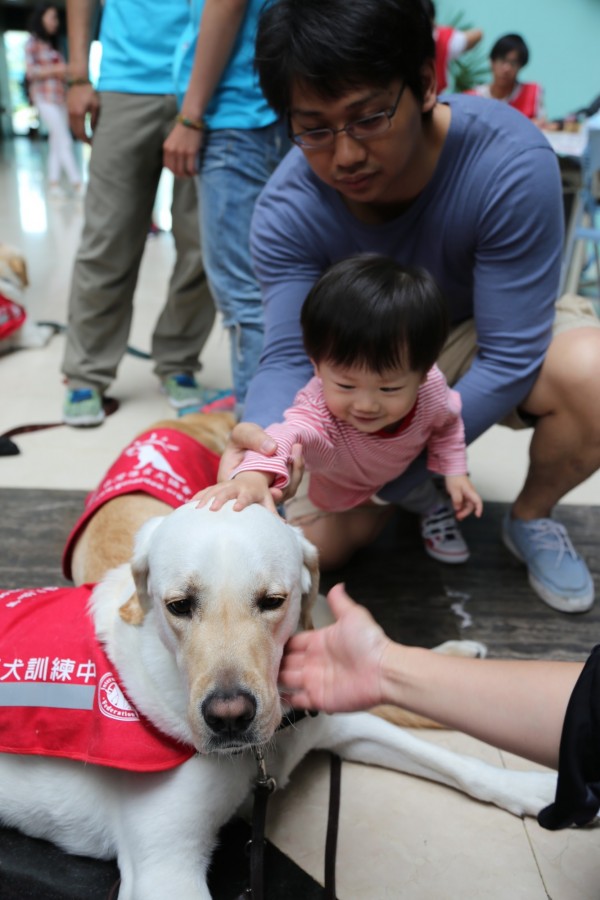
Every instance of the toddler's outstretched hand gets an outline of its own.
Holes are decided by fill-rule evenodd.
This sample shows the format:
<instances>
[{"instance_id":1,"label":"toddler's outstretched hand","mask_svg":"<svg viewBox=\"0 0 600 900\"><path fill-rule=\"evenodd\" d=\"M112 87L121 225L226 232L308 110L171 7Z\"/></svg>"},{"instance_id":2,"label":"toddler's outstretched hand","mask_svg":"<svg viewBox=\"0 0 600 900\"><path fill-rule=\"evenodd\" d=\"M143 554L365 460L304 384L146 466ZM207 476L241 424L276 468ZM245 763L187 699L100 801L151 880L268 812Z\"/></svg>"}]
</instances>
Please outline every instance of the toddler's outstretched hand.
<instances>
[{"instance_id":1,"label":"toddler's outstretched hand","mask_svg":"<svg viewBox=\"0 0 600 900\"><path fill-rule=\"evenodd\" d=\"M466 475L456 475L454 476L445 476L445 482L446 490L450 497L452 502L456 517L459 521L474 513L476 517L480 517L482 513L483 505L481 498Z\"/></svg>"},{"instance_id":2,"label":"toddler's outstretched hand","mask_svg":"<svg viewBox=\"0 0 600 900\"><path fill-rule=\"evenodd\" d=\"M191 499L198 500L198 507L208 506L213 511L218 511L228 500L235 500L233 510L239 511L254 503L262 505L272 512L277 514L275 503L269 489L271 477L259 472L251 472L247 471L239 474L233 479L222 482L202 490Z\"/></svg>"}]
</instances>

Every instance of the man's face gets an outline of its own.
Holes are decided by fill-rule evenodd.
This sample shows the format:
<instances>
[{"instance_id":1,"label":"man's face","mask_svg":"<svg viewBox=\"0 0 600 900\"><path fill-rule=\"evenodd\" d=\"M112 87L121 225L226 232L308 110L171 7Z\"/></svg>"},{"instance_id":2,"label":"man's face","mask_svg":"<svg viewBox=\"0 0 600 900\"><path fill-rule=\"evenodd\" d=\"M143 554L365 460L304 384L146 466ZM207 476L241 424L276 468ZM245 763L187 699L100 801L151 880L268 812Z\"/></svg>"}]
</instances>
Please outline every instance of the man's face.
<instances>
[{"instance_id":1,"label":"man's face","mask_svg":"<svg viewBox=\"0 0 600 900\"><path fill-rule=\"evenodd\" d=\"M345 132L337 133L329 146L317 149L302 148L308 164L320 179L340 193L350 208L363 204L375 206L407 202L419 193L428 179L425 170L428 160L426 131L421 115L435 106L435 80L431 90L427 85L423 102L418 101L409 88L403 89L394 115L390 118L388 131L361 141ZM340 129L349 124L393 108L402 86L401 81L393 81L387 87L369 86L352 90L337 100L325 99L300 82L292 88L290 115L292 133L324 128Z\"/></svg>"}]
</instances>

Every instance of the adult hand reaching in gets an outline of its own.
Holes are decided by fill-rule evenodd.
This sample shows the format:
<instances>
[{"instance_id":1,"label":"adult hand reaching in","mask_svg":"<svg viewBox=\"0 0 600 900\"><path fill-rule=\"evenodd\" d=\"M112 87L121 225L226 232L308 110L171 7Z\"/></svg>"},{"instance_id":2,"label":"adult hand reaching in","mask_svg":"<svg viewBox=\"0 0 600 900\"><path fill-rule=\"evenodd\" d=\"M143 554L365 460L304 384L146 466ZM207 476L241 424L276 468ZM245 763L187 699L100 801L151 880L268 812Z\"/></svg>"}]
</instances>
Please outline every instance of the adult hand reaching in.
<instances>
[{"instance_id":1,"label":"adult hand reaching in","mask_svg":"<svg viewBox=\"0 0 600 900\"><path fill-rule=\"evenodd\" d=\"M246 451L251 450L262 454L268 457L274 454L277 446L275 440L257 424L249 422L242 422L235 426L222 456L218 474L218 482L230 480L231 474L242 462ZM300 445L293 445L292 450L292 465L289 484L283 489L272 487L270 489L274 502L278 504L296 493L304 471L304 465L302 455L302 449Z\"/></svg>"},{"instance_id":2,"label":"adult hand reaching in","mask_svg":"<svg viewBox=\"0 0 600 900\"><path fill-rule=\"evenodd\" d=\"M365 608L355 603L346 593L343 585L338 584L328 593L328 602L337 622L325 628L305 632L295 635L288 641L280 670L279 680L287 699L296 707L323 710L327 712L364 710L379 704L383 701L381 681L382 663L387 648L393 644Z\"/></svg>"}]
</instances>

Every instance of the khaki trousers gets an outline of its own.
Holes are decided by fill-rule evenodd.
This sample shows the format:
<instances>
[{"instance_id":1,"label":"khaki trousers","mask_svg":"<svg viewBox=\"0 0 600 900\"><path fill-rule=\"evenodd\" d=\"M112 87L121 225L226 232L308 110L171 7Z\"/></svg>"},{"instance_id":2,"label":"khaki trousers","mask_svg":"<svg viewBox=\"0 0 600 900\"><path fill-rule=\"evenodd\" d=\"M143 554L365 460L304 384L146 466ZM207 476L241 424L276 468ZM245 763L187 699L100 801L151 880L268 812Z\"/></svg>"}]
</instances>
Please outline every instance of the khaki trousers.
<instances>
[{"instance_id":1,"label":"khaki trousers","mask_svg":"<svg viewBox=\"0 0 600 900\"><path fill-rule=\"evenodd\" d=\"M470 318L452 329L438 360L438 365L444 374L451 387L468 371L477 352L477 338L474 320ZM591 303L587 298L573 294L566 294L557 300L555 307L555 317L553 325L553 336L574 328L587 327L600 328L600 321ZM515 408L499 424L518 430L522 428L531 427L535 422Z\"/></svg>"},{"instance_id":2,"label":"khaki trousers","mask_svg":"<svg viewBox=\"0 0 600 900\"><path fill-rule=\"evenodd\" d=\"M171 128L177 111L175 97L168 95L138 95L102 92L99 122L94 133L88 186L85 202L85 223L74 267L70 292L67 338L62 370L72 388L91 387L104 391L115 376L118 365L126 350L133 310L133 298L162 167L162 145ZM169 284L165 305L153 330L151 348L156 374L162 377L178 372L194 372L200 368L199 355L210 333L215 317L215 310L202 265L198 210L195 179L176 179L174 183L172 213L176 260Z\"/></svg>"}]
</instances>

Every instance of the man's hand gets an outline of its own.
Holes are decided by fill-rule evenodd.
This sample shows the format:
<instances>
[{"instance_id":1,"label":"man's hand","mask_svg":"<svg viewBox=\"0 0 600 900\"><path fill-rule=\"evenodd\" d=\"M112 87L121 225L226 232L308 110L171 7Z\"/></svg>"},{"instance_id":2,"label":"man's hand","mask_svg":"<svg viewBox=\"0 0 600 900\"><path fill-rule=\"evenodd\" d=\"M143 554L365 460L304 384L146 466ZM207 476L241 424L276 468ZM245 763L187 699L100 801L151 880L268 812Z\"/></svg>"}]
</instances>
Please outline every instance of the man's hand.
<instances>
[{"instance_id":1,"label":"man's hand","mask_svg":"<svg viewBox=\"0 0 600 900\"><path fill-rule=\"evenodd\" d=\"M237 423L234 428L221 459L218 474L218 482L229 480L232 472L239 466L243 459L246 451L251 450L269 457L275 453L277 445L274 439L257 424L248 422ZM294 445L292 449L292 465L290 473L290 481L285 489L270 488L274 503L279 504L296 493L304 471L301 445Z\"/></svg>"},{"instance_id":2,"label":"man's hand","mask_svg":"<svg viewBox=\"0 0 600 900\"><path fill-rule=\"evenodd\" d=\"M272 476L259 472L244 471L238 474L235 478L204 489L195 495L194 499L198 501L198 507L208 506L211 511L217 511L228 501L234 499L233 511L239 511L254 503L262 505L271 512L278 514L269 489L270 482L273 480Z\"/></svg>"},{"instance_id":3,"label":"man's hand","mask_svg":"<svg viewBox=\"0 0 600 900\"><path fill-rule=\"evenodd\" d=\"M336 620L335 624L321 629L303 632L292 637L286 646L279 674L279 684L283 688L285 697L294 707L332 712L354 711L367 709L382 703L381 677L382 659L390 641L365 608L355 603L346 593L343 585L337 584L328 594L328 602Z\"/></svg>"},{"instance_id":4,"label":"man's hand","mask_svg":"<svg viewBox=\"0 0 600 900\"><path fill-rule=\"evenodd\" d=\"M91 84L81 84L70 87L67 93L67 105L69 116L69 125L75 137L82 142L91 143L93 138L86 132L86 115L90 114L90 124L92 135L96 127L100 111L100 101L99 96Z\"/></svg>"},{"instance_id":5,"label":"man's hand","mask_svg":"<svg viewBox=\"0 0 600 900\"><path fill-rule=\"evenodd\" d=\"M176 123L163 145L163 163L165 167L172 171L176 177L189 177L195 175L198 171L198 161L203 139L203 131L186 127L180 123Z\"/></svg>"}]
</instances>

